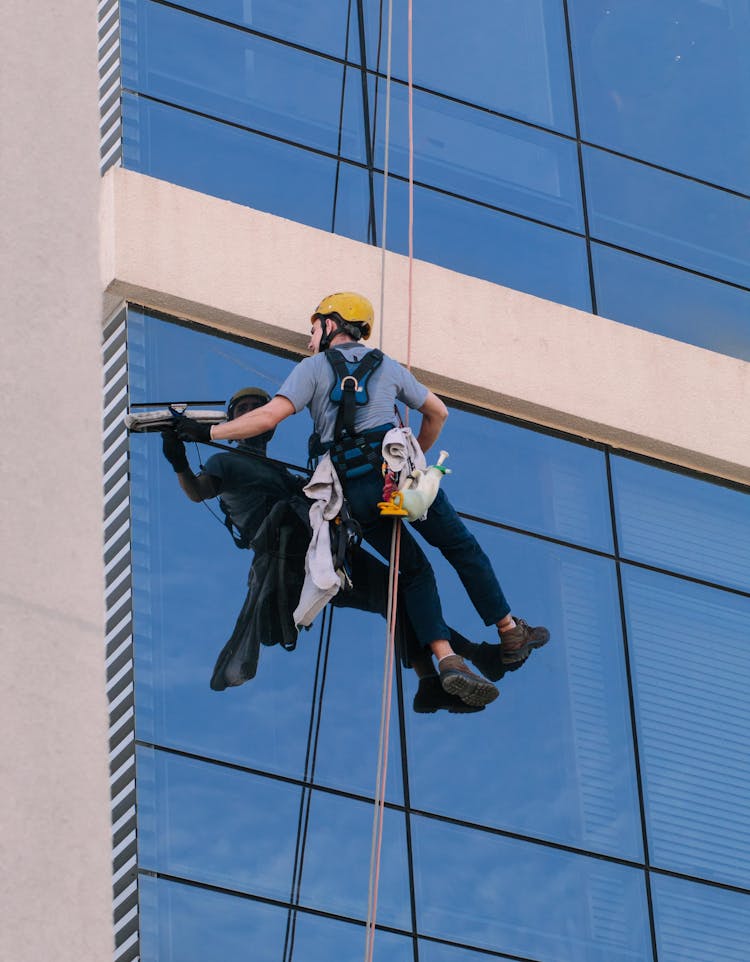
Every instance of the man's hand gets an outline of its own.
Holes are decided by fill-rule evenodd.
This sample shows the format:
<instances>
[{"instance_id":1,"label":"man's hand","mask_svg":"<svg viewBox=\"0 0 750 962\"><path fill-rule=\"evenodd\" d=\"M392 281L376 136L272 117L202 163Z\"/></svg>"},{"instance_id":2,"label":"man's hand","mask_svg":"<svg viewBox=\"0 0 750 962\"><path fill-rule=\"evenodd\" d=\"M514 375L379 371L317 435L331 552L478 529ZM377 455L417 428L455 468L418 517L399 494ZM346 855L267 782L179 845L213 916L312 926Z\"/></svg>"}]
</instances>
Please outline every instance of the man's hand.
<instances>
[{"instance_id":1,"label":"man's hand","mask_svg":"<svg viewBox=\"0 0 750 962\"><path fill-rule=\"evenodd\" d=\"M173 429L178 439L182 441L186 441L207 442L211 440L211 425L199 422L184 415L181 415L175 418Z\"/></svg>"},{"instance_id":2,"label":"man's hand","mask_svg":"<svg viewBox=\"0 0 750 962\"><path fill-rule=\"evenodd\" d=\"M189 466L183 441L178 438L173 429L168 429L161 432L163 454L172 466L175 472L179 474L189 471Z\"/></svg>"}]
</instances>

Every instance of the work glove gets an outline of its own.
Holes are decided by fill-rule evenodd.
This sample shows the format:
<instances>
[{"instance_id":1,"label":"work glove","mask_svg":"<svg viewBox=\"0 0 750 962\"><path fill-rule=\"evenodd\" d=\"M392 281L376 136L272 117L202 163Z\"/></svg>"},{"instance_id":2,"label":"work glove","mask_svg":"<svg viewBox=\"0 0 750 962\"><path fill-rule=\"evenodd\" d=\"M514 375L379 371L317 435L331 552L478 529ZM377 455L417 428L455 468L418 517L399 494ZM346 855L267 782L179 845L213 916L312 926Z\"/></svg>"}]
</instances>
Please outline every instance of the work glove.
<instances>
[{"instance_id":1,"label":"work glove","mask_svg":"<svg viewBox=\"0 0 750 962\"><path fill-rule=\"evenodd\" d=\"M179 474L189 470L189 466L183 441L179 440L172 428L161 432L163 454L172 466L175 472Z\"/></svg>"},{"instance_id":2,"label":"work glove","mask_svg":"<svg viewBox=\"0 0 750 962\"><path fill-rule=\"evenodd\" d=\"M199 422L184 415L180 415L175 418L173 428L178 439L185 441L207 442L211 440L211 425Z\"/></svg>"}]
</instances>

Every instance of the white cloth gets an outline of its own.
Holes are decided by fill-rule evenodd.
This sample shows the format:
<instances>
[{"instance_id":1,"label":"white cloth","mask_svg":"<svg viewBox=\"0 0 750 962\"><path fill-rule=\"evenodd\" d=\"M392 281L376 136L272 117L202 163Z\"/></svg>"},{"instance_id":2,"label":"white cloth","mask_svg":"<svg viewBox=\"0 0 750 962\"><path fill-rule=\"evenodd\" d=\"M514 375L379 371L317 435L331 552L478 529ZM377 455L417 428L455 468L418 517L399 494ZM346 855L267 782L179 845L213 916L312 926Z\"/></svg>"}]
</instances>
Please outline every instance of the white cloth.
<instances>
[{"instance_id":1,"label":"white cloth","mask_svg":"<svg viewBox=\"0 0 750 962\"><path fill-rule=\"evenodd\" d=\"M406 427L395 427L388 431L382 442L382 451L383 457L390 470L398 474L406 469L405 473L401 479L401 484L405 481L410 471L416 469L425 470L427 466L424 454L418 444L410 428Z\"/></svg>"},{"instance_id":2,"label":"white cloth","mask_svg":"<svg viewBox=\"0 0 750 962\"><path fill-rule=\"evenodd\" d=\"M293 615L295 624L299 627L308 627L322 608L336 595L341 586L341 577L334 567L331 550L329 524L340 512L343 502L343 492L337 473L327 453L320 461L308 484L302 490L313 502L309 510L309 517L312 529L312 536L305 560L305 578L299 601Z\"/></svg>"}]
</instances>

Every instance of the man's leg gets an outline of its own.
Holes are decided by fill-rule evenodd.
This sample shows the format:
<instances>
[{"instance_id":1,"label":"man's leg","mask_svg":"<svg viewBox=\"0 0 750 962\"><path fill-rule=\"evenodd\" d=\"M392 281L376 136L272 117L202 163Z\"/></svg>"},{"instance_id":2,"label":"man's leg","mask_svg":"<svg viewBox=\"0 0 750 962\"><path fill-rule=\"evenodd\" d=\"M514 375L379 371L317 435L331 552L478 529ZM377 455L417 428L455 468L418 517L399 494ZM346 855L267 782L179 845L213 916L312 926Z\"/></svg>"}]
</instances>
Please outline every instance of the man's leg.
<instances>
[{"instance_id":1,"label":"man's leg","mask_svg":"<svg viewBox=\"0 0 750 962\"><path fill-rule=\"evenodd\" d=\"M512 617L510 607L485 552L460 518L441 488L425 520L414 524L415 529L432 545L438 548L457 572L476 611L487 625L496 625L502 646L501 658L504 665L509 666L523 662L534 648L542 647L550 638L547 628L530 626L522 619Z\"/></svg>"},{"instance_id":2,"label":"man's leg","mask_svg":"<svg viewBox=\"0 0 750 962\"><path fill-rule=\"evenodd\" d=\"M483 706L496 698L498 693L494 685L470 671L461 658L454 653L449 642L450 630L444 621L434 573L425 555L407 528L403 525L400 538L399 574L404 603L420 644L423 648L428 647L437 658L441 684L445 691L458 696L466 705ZM376 505L382 493L382 481L373 471L359 478L347 481L345 492L352 513L362 526L364 539L384 558L389 559L394 521L380 516Z\"/></svg>"}]
</instances>

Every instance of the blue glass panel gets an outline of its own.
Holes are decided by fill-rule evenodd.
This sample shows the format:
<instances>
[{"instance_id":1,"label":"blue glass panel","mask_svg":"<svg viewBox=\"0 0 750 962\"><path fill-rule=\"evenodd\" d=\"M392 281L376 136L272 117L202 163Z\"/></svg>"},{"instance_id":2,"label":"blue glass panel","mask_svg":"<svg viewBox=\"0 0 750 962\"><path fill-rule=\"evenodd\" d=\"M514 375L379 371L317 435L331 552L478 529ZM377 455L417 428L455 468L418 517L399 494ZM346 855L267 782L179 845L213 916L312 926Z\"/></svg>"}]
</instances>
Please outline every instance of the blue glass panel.
<instances>
[{"instance_id":1,"label":"blue glass panel","mask_svg":"<svg viewBox=\"0 0 750 962\"><path fill-rule=\"evenodd\" d=\"M367 918L368 889L374 805L314 790L312 795L300 899L302 905L362 920ZM384 814L377 919L378 923L404 929L411 929L404 817L402 813L386 810Z\"/></svg>"},{"instance_id":2,"label":"blue glass panel","mask_svg":"<svg viewBox=\"0 0 750 962\"><path fill-rule=\"evenodd\" d=\"M453 473L443 482L446 492L458 510L605 551L613 549L605 459L602 451L476 414L452 409L439 443L451 454L449 462Z\"/></svg>"},{"instance_id":3,"label":"blue glass panel","mask_svg":"<svg viewBox=\"0 0 750 962\"><path fill-rule=\"evenodd\" d=\"M510 532L473 523L469 526L490 558L513 611L531 623L547 625L552 635L549 644L499 683L500 698L480 714L455 717L443 713L429 717L407 713L411 801L415 808L639 861L642 856L642 841L616 577L612 561ZM496 629L483 626L452 569L440 558L435 565L446 620L474 641L497 641Z\"/></svg>"},{"instance_id":4,"label":"blue glass panel","mask_svg":"<svg viewBox=\"0 0 750 962\"><path fill-rule=\"evenodd\" d=\"M745 5L689 0L569 0L579 110L584 139L720 184L750 192L750 79L746 53L750 39L750 13Z\"/></svg>"},{"instance_id":5,"label":"blue glass panel","mask_svg":"<svg viewBox=\"0 0 750 962\"><path fill-rule=\"evenodd\" d=\"M740 284L750 286L750 200L595 149L583 148L590 230L597 238Z\"/></svg>"},{"instance_id":6,"label":"blue glass panel","mask_svg":"<svg viewBox=\"0 0 750 962\"><path fill-rule=\"evenodd\" d=\"M331 227L333 195L336 166L335 160L173 108L128 95L123 95L123 157L125 167L186 187L327 230Z\"/></svg>"},{"instance_id":7,"label":"blue glass panel","mask_svg":"<svg viewBox=\"0 0 750 962\"><path fill-rule=\"evenodd\" d=\"M311 914L301 912L297 914L294 942L294 959L306 962L332 962L332 960L357 959L364 956L366 933L364 926L321 918ZM376 931L374 957L392 962L413 962L414 957L411 939L388 932Z\"/></svg>"},{"instance_id":8,"label":"blue glass panel","mask_svg":"<svg viewBox=\"0 0 750 962\"><path fill-rule=\"evenodd\" d=\"M290 894L301 789L293 785L149 749L139 748L137 754L139 863L141 868L273 898L287 900Z\"/></svg>"},{"instance_id":9,"label":"blue glass panel","mask_svg":"<svg viewBox=\"0 0 750 962\"><path fill-rule=\"evenodd\" d=\"M180 0L182 5L218 18L340 57L344 57L347 13L349 0L319 0L311 5L308 0Z\"/></svg>"},{"instance_id":10,"label":"blue glass panel","mask_svg":"<svg viewBox=\"0 0 750 962\"><path fill-rule=\"evenodd\" d=\"M750 943L750 896L674 878L652 875L651 884L659 962L705 962L710 959L725 962L746 962Z\"/></svg>"},{"instance_id":11,"label":"blue glass panel","mask_svg":"<svg viewBox=\"0 0 750 962\"><path fill-rule=\"evenodd\" d=\"M203 506L191 504L180 490L173 471L162 455L160 437L155 434L135 434L130 437L136 673L136 713L139 738L301 778L303 771L319 630L301 634L296 652L263 647L257 677L243 687L216 692L208 688L214 662L231 633L246 594L251 552L236 550L221 521ZM273 392L293 363L232 342L129 311L129 363L132 402L221 399L249 382ZM269 454L290 461L305 460L307 426L302 418L292 419L270 444ZM190 446L187 453L194 470L198 471L198 449ZM290 701L285 686L293 684L298 695ZM201 457L206 460L212 449L201 447ZM262 732L264 737L247 737L250 732Z\"/></svg>"},{"instance_id":12,"label":"blue glass panel","mask_svg":"<svg viewBox=\"0 0 750 962\"><path fill-rule=\"evenodd\" d=\"M570 75L563 9L558 0L525 0L521 2L499 4L493 0L476 0L464 11L448 0L433 0L429 5L414 4L413 18L414 70L415 83L458 98L571 134L575 132L570 86ZM382 40L379 60L377 59L380 0L367 0L365 7L368 42L368 65L386 73L388 3L383 4ZM405 79L407 75L407 5L405 0L394 0L393 75Z\"/></svg>"},{"instance_id":13,"label":"blue glass panel","mask_svg":"<svg viewBox=\"0 0 750 962\"><path fill-rule=\"evenodd\" d=\"M375 791L386 634L386 619L374 614L337 607L333 615L333 630L326 668L325 692L318 736L315 775L316 783L372 797ZM390 725L389 752L386 799L403 805L403 797L400 746L395 734L398 730L397 705L394 689ZM387 566L381 571L387 579Z\"/></svg>"},{"instance_id":14,"label":"blue glass panel","mask_svg":"<svg viewBox=\"0 0 750 962\"><path fill-rule=\"evenodd\" d=\"M142 2L137 5L137 28L123 35L123 85L145 94L246 126L336 154L339 131L339 113L343 68L335 62L155 3Z\"/></svg>"},{"instance_id":15,"label":"blue glass panel","mask_svg":"<svg viewBox=\"0 0 750 962\"><path fill-rule=\"evenodd\" d=\"M544 962L645 962L652 959L644 879L640 870L416 816L412 819L418 923L420 933Z\"/></svg>"},{"instance_id":16,"label":"blue glass panel","mask_svg":"<svg viewBox=\"0 0 750 962\"><path fill-rule=\"evenodd\" d=\"M139 879L140 962L205 962L209 959L220 959L224 962L248 962L248 945L252 945L253 962L278 962L283 953L287 914L286 910L248 899L224 895L213 891L141 875Z\"/></svg>"},{"instance_id":17,"label":"blue glass panel","mask_svg":"<svg viewBox=\"0 0 750 962\"><path fill-rule=\"evenodd\" d=\"M750 292L596 244L591 244L599 314L652 332L745 360L750 360Z\"/></svg>"},{"instance_id":18,"label":"blue glass panel","mask_svg":"<svg viewBox=\"0 0 750 962\"><path fill-rule=\"evenodd\" d=\"M587 255L583 238L530 222L424 188L415 188L415 257L432 263L584 310L591 311ZM408 248L407 184L391 177L388 188L387 247L399 253L406 253ZM367 172L342 165L339 182L339 198L344 199L348 212L360 211L365 217L369 201L369 186ZM375 175L375 204L379 244L382 216L382 176ZM356 238L358 226L351 215L336 231ZM358 230L366 230L366 221Z\"/></svg>"},{"instance_id":19,"label":"blue glass panel","mask_svg":"<svg viewBox=\"0 0 750 962\"><path fill-rule=\"evenodd\" d=\"M624 557L750 592L750 492L742 492L626 458L612 457L612 471L620 550Z\"/></svg>"},{"instance_id":20,"label":"blue glass panel","mask_svg":"<svg viewBox=\"0 0 750 962\"><path fill-rule=\"evenodd\" d=\"M747 709L747 680L750 675L750 599L624 565L623 579L638 723L640 753L651 861L655 866L721 882L746 885L750 872L750 835L747 830L747 802L750 792L747 746L750 740L750 714Z\"/></svg>"},{"instance_id":21,"label":"blue glass panel","mask_svg":"<svg viewBox=\"0 0 750 962\"><path fill-rule=\"evenodd\" d=\"M414 99L414 176L416 181L431 185L505 209L521 213L572 230L583 230L578 159L574 142L417 90ZM390 128L389 170L408 178L408 113L406 88L395 84L392 89ZM378 134L375 164L384 170L385 110L378 111Z\"/></svg>"}]
</instances>

